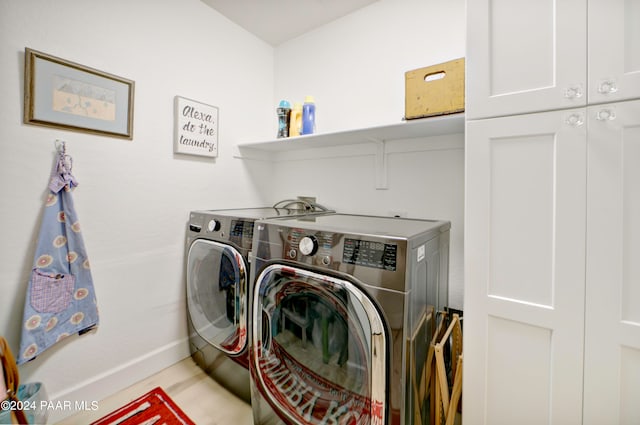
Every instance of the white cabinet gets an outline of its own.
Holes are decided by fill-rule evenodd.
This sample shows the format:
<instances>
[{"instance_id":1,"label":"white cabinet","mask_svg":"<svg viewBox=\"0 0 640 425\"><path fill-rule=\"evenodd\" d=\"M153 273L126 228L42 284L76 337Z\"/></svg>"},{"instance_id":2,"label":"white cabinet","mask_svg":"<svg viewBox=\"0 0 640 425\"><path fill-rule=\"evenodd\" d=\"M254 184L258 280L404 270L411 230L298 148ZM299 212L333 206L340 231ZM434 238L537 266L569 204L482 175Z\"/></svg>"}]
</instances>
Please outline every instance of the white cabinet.
<instances>
[{"instance_id":1,"label":"white cabinet","mask_svg":"<svg viewBox=\"0 0 640 425\"><path fill-rule=\"evenodd\" d=\"M609 424L634 425L640 421L640 242L640 100L467 122L465 230L465 345L464 424Z\"/></svg>"},{"instance_id":2,"label":"white cabinet","mask_svg":"<svg viewBox=\"0 0 640 425\"><path fill-rule=\"evenodd\" d=\"M588 79L589 83L588 92L588 103L590 104L640 98L640 0L588 0Z\"/></svg>"},{"instance_id":3,"label":"white cabinet","mask_svg":"<svg viewBox=\"0 0 640 425\"><path fill-rule=\"evenodd\" d=\"M640 0L476 0L467 3L467 59L465 245L465 319L464 424L608 424L635 425L640 423L640 191L640 19Z\"/></svg>"},{"instance_id":4,"label":"white cabinet","mask_svg":"<svg viewBox=\"0 0 640 425\"><path fill-rule=\"evenodd\" d=\"M580 106L586 105L586 41L587 9L586 0L475 0L467 2L467 59L466 112L467 119L474 119Z\"/></svg>"},{"instance_id":5,"label":"white cabinet","mask_svg":"<svg viewBox=\"0 0 640 425\"><path fill-rule=\"evenodd\" d=\"M640 172L640 100L589 107L587 199L586 327L584 389L584 425L610 424L633 425L640 424Z\"/></svg>"},{"instance_id":6,"label":"white cabinet","mask_svg":"<svg viewBox=\"0 0 640 425\"><path fill-rule=\"evenodd\" d=\"M467 41L467 71L466 114L469 119L483 118L576 107L596 103L616 101L640 97L640 0L546 0L542 1L518 0L475 0L467 3L468 28Z\"/></svg>"},{"instance_id":7,"label":"white cabinet","mask_svg":"<svg viewBox=\"0 0 640 425\"><path fill-rule=\"evenodd\" d=\"M577 110L558 111L467 122L465 225L465 367L463 385L463 418L466 425L580 424L582 411L583 338L585 277L586 139L585 108Z\"/></svg>"}]
</instances>

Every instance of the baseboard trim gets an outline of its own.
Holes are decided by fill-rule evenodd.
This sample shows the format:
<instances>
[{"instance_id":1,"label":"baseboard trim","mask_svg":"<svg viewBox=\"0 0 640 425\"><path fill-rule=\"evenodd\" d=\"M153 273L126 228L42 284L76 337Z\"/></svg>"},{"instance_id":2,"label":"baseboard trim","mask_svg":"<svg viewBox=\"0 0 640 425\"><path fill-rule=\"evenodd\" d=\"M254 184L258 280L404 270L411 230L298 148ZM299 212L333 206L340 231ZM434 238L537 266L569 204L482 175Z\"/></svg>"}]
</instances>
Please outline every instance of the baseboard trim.
<instances>
[{"instance_id":1,"label":"baseboard trim","mask_svg":"<svg viewBox=\"0 0 640 425\"><path fill-rule=\"evenodd\" d=\"M166 345L118 366L87 379L68 389L48 396L53 403L71 401L71 405L75 405L75 401L85 401L89 404L93 401L99 401L140 381L184 359L189 357L188 339L184 338ZM48 423L55 423L78 412L71 410L54 410L50 412Z\"/></svg>"}]
</instances>

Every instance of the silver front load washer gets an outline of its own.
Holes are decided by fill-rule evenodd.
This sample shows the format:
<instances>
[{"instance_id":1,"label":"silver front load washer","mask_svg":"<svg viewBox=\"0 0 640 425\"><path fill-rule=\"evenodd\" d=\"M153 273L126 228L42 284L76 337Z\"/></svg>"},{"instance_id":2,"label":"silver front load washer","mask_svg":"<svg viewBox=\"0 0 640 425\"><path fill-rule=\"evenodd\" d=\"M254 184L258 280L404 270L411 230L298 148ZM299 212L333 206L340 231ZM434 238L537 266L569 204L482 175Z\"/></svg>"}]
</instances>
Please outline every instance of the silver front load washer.
<instances>
[{"instance_id":1,"label":"silver front load washer","mask_svg":"<svg viewBox=\"0 0 640 425\"><path fill-rule=\"evenodd\" d=\"M449 222L337 214L315 217L311 220L290 219L258 221L254 230L252 324L250 343L250 363L254 424L393 424L404 425L426 423L428 403L417 396L429 342L434 331L436 313L446 306L448 294Z\"/></svg>"},{"instance_id":2,"label":"silver front load washer","mask_svg":"<svg viewBox=\"0 0 640 425\"><path fill-rule=\"evenodd\" d=\"M186 253L186 278L189 342L190 352L195 362L207 373L230 391L250 403L250 390L247 351L249 301L248 292L250 273L249 260L255 221L264 218L306 216L331 212L320 206L297 201L291 201L274 207L194 211L190 213L187 230Z\"/></svg>"}]
</instances>

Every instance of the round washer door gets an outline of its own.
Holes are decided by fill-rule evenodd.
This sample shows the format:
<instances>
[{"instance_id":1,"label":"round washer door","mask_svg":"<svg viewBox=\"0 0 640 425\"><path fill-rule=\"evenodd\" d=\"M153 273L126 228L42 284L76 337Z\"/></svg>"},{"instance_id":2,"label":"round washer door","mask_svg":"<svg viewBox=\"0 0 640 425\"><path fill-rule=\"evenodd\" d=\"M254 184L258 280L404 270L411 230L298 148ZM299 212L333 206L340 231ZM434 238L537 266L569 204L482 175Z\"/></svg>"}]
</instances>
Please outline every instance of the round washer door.
<instances>
[{"instance_id":1,"label":"round washer door","mask_svg":"<svg viewBox=\"0 0 640 425\"><path fill-rule=\"evenodd\" d=\"M247 269L243 256L232 246L197 238L190 246L187 258L187 298L188 314L197 333L213 346L230 355L238 355L244 351L247 343L246 312L246 289Z\"/></svg>"},{"instance_id":2,"label":"round washer door","mask_svg":"<svg viewBox=\"0 0 640 425\"><path fill-rule=\"evenodd\" d=\"M380 313L368 296L352 282L300 268L275 264L266 268L257 278L254 291L251 364L254 386L275 412L287 423L324 424L328 423L361 424L386 424L387 409L386 390L388 376L387 363L387 333Z\"/></svg>"}]
</instances>

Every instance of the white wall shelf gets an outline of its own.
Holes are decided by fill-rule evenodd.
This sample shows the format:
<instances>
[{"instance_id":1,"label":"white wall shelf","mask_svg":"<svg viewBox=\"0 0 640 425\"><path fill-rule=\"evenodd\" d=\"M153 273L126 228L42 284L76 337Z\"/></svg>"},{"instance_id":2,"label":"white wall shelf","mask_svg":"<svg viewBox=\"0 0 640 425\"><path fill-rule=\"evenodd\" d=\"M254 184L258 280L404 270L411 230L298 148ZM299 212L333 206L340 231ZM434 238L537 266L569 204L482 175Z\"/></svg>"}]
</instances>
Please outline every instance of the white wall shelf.
<instances>
[{"instance_id":1,"label":"white wall shelf","mask_svg":"<svg viewBox=\"0 0 640 425\"><path fill-rule=\"evenodd\" d=\"M465 123L464 113L453 114L407 121L394 124L328 133L324 133L238 144L239 153L235 157L246 159L273 159L277 153L298 150L352 145L369 144L375 145L376 165L376 189L387 189L387 151L386 142L392 140L412 139L453 134L464 133Z\"/></svg>"},{"instance_id":2,"label":"white wall shelf","mask_svg":"<svg viewBox=\"0 0 640 425\"><path fill-rule=\"evenodd\" d=\"M303 149L350 145L375 142L383 142L389 140L405 139L427 137L447 134L464 133L464 113L458 113L449 115L406 121L394 124L343 131L299 136L289 138L268 140L255 142L239 143L238 148L242 150L251 149L272 152L277 152Z\"/></svg>"}]
</instances>

